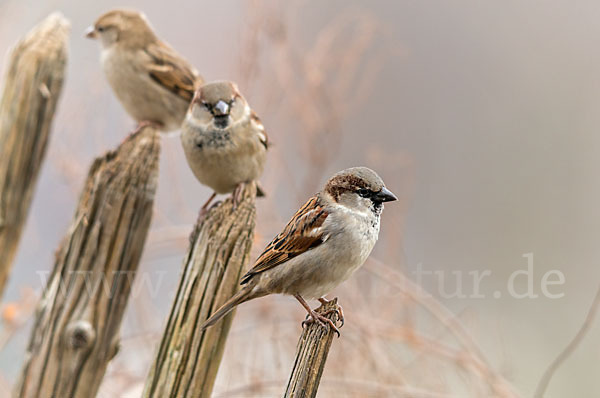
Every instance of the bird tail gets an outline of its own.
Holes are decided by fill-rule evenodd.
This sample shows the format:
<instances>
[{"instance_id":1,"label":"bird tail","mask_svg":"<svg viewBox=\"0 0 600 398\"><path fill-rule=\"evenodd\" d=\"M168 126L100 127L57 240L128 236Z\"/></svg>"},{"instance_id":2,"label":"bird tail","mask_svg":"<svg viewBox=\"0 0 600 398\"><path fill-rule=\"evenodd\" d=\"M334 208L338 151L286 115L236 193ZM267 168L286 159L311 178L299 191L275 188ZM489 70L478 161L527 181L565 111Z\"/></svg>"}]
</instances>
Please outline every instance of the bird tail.
<instances>
[{"instance_id":1,"label":"bird tail","mask_svg":"<svg viewBox=\"0 0 600 398\"><path fill-rule=\"evenodd\" d=\"M265 197L267 196L266 192L262 186L258 181L255 181L256 185L256 196L259 197Z\"/></svg>"},{"instance_id":2,"label":"bird tail","mask_svg":"<svg viewBox=\"0 0 600 398\"><path fill-rule=\"evenodd\" d=\"M231 311L238 305L254 297L251 296L253 286L249 286L245 286L224 304L211 316L202 324L201 329L204 330L209 327L213 325L226 315Z\"/></svg>"}]
</instances>

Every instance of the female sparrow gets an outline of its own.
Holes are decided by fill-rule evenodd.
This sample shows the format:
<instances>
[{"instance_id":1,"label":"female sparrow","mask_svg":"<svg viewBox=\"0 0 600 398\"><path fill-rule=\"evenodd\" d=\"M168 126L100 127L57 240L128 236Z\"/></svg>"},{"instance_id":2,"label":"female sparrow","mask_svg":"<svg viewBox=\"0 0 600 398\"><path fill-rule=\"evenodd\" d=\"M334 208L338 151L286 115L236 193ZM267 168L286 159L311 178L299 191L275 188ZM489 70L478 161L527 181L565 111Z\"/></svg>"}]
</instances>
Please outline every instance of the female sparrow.
<instances>
[{"instance_id":1,"label":"female sparrow","mask_svg":"<svg viewBox=\"0 0 600 398\"><path fill-rule=\"evenodd\" d=\"M243 184L258 180L263 171L268 145L268 139L261 121L245 100L234 83L226 81L220 81L202 85L195 94L183 123L181 139L184 151L192 171L201 183L212 188L214 192L202 208L204 212L217 193L221 194L233 192L234 207L238 203Z\"/></svg>"},{"instance_id":2,"label":"female sparrow","mask_svg":"<svg viewBox=\"0 0 600 398\"><path fill-rule=\"evenodd\" d=\"M98 38L102 46L101 63L107 78L117 97L125 109L140 125L152 124L162 131L172 131L180 128L196 87L203 82L196 69L167 44L158 39L149 24L144 14L131 10L116 9L106 13L99 18L94 25L89 27L86 32L87 38Z\"/></svg>"},{"instance_id":3,"label":"female sparrow","mask_svg":"<svg viewBox=\"0 0 600 398\"><path fill-rule=\"evenodd\" d=\"M329 179L322 191L308 200L293 217L281 233L274 238L257 260L253 268L242 277L241 283L243 287L202 325L203 330L214 324L239 304L252 299L275 293L293 295L308 312L308 322L317 322L323 326L328 324L339 336L339 332L333 321L311 309L305 300L318 298L322 303L328 302L323 296L346 279L364 263L378 239L380 218L384 202L397 200L396 196L385 187L381 178L373 171L365 167L356 167L341 171ZM343 315L339 313L343 324Z\"/></svg>"}]
</instances>

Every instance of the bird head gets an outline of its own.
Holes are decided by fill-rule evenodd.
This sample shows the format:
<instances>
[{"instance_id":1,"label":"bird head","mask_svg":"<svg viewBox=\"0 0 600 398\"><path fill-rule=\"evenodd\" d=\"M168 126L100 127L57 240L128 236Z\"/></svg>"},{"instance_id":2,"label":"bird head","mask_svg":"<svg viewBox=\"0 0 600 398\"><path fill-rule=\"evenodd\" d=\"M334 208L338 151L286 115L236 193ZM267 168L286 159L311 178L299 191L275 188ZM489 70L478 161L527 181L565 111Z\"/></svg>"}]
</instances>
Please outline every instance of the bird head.
<instances>
[{"instance_id":1,"label":"bird head","mask_svg":"<svg viewBox=\"0 0 600 398\"><path fill-rule=\"evenodd\" d=\"M151 28L147 19L144 14L134 10L116 9L108 12L99 17L95 24L86 29L85 36L92 39L99 39L103 47L107 48L117 43L121 45L132 47L143 46L157 39Z\"/></svg>"},{"instance_id":2,"label":"bird head","mask_svg":"<svg viewBox=\"0 0 600 398\"><path fill-rule=\"evenodd\" d=\"M380 214L384 202L393 201L398 199L391 191L386 188L382 179L371 169L364 167L354 167L339 172L330 178L326 184L324 191L331 196L334 201L350 209L364 212L369 209Z\"/></svg>"},{"instance_id":3,"label":"bird head","mask_svg":"<svg viewBox=\"0 0 600 398\"><path fill-rule=\"evenodd\" d=\"M212 129L226 129L248 119L250 116L251 111L246 101L239 91L235 83L227 81L218 81L202 85L196 92L189 109L188 116L194 119L194 123Z\"/></svg>"}]
</instances>

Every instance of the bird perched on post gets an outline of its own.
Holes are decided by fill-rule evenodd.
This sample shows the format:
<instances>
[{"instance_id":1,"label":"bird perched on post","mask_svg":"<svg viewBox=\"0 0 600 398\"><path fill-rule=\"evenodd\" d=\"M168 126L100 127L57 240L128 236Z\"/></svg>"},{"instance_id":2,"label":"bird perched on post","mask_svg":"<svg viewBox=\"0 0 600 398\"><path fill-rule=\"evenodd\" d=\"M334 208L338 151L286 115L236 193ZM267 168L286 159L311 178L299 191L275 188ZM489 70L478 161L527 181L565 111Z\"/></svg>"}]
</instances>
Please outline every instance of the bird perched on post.
<instances>
[{"instance_id":1,"label":"bird perched on post","mask_svg":"<svg viewBox=\"0 0 600 398\"><path fill-rule=\"evenodd\" d=\"M159 39L153 31L144 14L131 10L117 9L108 12L99 17L95 24L87 29L86 34L88 38L99 39L102 47L101 54L101 63L109 83L124 108L140 125L152 124L162 131L172 131L180 128L195 90L203 81L195 68L167 44Z\"/></svg>"},{"instance_id":2,"label":"bird perched on post","mask_svg":"<svg viewBox=\"0 0 600 398\"><path fill-rule=\"evenodd\" d=\"M323 304L327 302L324 295L349 277L364 263L378 239L380 220L384 202L397 200L396 196L386 188L381 178L371 169L364 167L355 167L339 172L329 179L322 191L308 200L293 217L280 234L271 241L254 265L241 279L243 287L202 325L203 330L214 324L238 305L252 299L275 293L293 295L308 312L307 323L316 322L325 327L329 325L339 335L339 331L333 321L311 309L305 299L319 299ZM340 306L339 313L343 326L343 316Z\"/></svg>"},{"instance_id":3,"label":"bird perched on post","mask_svg":"<svg viewBox=\"0 0 600 398\"><path fill-rule=\"evenodd\" d=\"M182 127L181 141L190 167L197 178L202 183L215 191L201 209L201 215L217 193L222 194L233 192L233 205L237 205L244 184L256 181L263 172L268 144L268 139L261 121L251 108L234 83L226 81L218 81L202 85L194 96ZM263 193L259 190L259 196Z\"/></svg>"}]
</instances>

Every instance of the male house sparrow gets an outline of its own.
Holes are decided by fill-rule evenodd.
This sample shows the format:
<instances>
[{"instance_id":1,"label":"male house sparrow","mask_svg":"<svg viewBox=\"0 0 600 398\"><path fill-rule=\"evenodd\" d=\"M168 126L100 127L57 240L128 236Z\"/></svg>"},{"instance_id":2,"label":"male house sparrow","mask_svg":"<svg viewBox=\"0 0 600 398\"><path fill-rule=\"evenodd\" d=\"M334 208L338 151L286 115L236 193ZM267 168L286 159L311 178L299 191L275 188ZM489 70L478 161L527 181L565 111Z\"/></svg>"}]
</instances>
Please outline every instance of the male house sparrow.
<instances>
[{"instance_id":1,"label":"male house sparrow","mask_svg":"<svg viewBox=\"0 0 600 398\"><path fill-rule=\"evenodd\" d=\"M293 295L308 312L308 322L317 322L323 326L328 324L339 336L339 332L333 321L311 309L305 300L318 298L322 303L326 303L325 294L352 275L365 261L378 239L380 218L384 202L397 200L396 196L385 187L381 178L373 171L365 167L355 167L339 172L329 179L323 190L308 200L293 217L281 233L274 238L257 260L254 266L241 279L243 287L202 325L203 330L214 324L239 304L252 299L275 293Z\"/></svg>"},{"instance_id":2,"label":"male house sparrow","mask_svg":"<svg viewBox=\"0 0 600 398\"><path fill-rule=\"evenodd\" d=\"M95 24L86 30L86 37L91 38L98 38L101 43L101 64L108 80L117 97L125 109L140 125L151 124L163 131L172 131L180 128L196 87L203 82L196 69L167 44L158 39L144 15L136 11L116 9L108 12L99 17Z\"/></svg>"},{"instance_id":3,"label":"male house sparrow","mask_svg":"<svg viewBox=\"0 0 600 398\"><path fill-rule=\"evenodd\" d=\"M202 85L195 94L183 123L181 139L185 154L192 171L201 183L211 188L215 191L202 208L204 212L217 193L222 194L233 192L234 207L237 204L241 190L245 183L256 181L263 171L268 143L268 139L261 121L245 100L234 83L226 81L219 81Z\"/></svg>"}]
</instances>

